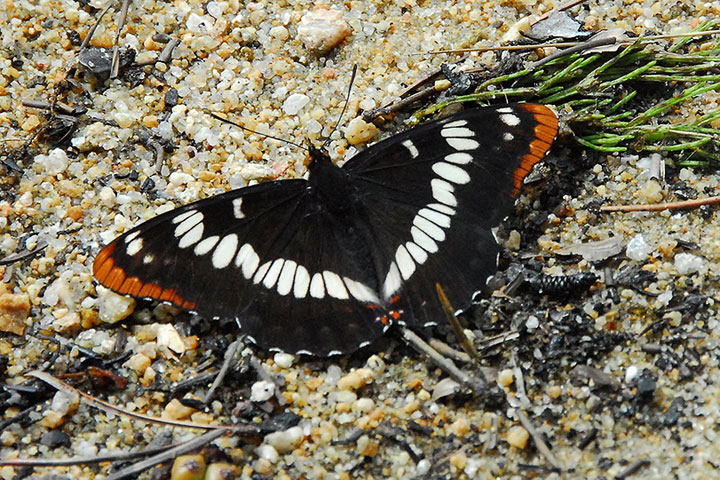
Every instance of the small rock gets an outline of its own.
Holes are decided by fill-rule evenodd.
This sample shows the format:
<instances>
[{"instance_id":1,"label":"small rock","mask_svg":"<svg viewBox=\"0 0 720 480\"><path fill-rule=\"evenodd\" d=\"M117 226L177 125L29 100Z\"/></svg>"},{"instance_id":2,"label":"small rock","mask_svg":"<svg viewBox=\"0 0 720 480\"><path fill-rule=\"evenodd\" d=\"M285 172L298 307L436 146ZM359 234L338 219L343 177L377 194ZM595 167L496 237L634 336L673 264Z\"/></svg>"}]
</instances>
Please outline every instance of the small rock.
<instances>
[{"instance_id":1,"label":"small rock","mask_svg":"<svg viewBox=\"0 0 720 480\"><path fill-rule=\"evenodd\" d=\"M133 313L136 305L135 299L114 293L113 291L101 286L97 286L99 315L100 320L105 323L114 324L126 318Z\"/></svg>"},{"instance_id":2,"label":"small rock","mask_svg":"<svg viewBox=\"0 0 720 480\"><path fill-rule=\"evenodd\" d=\"M458 418L457 420L448 426L448 430L452 433L459 437L463 437L467 435L470 431L470 426L468 422L465 418Z\"/></svg>"},{"instance_id":3,"label":"small rock","mask_svg":"<svg viewBox=\"0 0 720 480\"><path fill-rule=\"evenodd\" d=\"M628 242L626 249L626 253L627 257L633 260L640 261L644 261L647 257L652 251L652 247L647 244L642 234L637 234L633 239Z\"/></svg>"},{"instance_id":4,"label":"small rock","mask_svg":"<svg viewBox=\"0 0 720 480\"><path fill-rule=\"evenodd\" d=\"M161 417L174 420L183 420L189 418L196 410L192 408L188 407L184 405L177 399L172 399L167 405L162 413Z\"/></svg>"},{"instance_id":5,"label":"small rock","mask_svg":"<svg viewBox=\"0 0 720 480\"><path fill-rule=\"evenodd\" d=\"M199 454L192 455L183 455L176 458L172 467L171 480L202 480L205 476L206 464L203 455Z\"/></svg>"},{"instance_id":6,"label":"small rock","mask_svg":"<svg viewBox=\"0 0 720 480\"><path fill-rule=\"evenodd\" d=\"M129 358L125 364L135 372L139 376L143 375L146 370L151 364L151 359L147 356L141 353L137 353Z\"/></svg>"},{"instance_id":7,"label":"small rock","mask_svg":"<svg viewBox=\"0 0 720 480\"><path fill-rule=\"evenodd\" d=\"M79 405L79 396L76 392L71 393L62 391L57 391L53 397L50 407L50 409L62 415L75 411Z\"/></svg>"},{"instance_id":8,"label":"small rock","mask_svg":"<svg viewBox=\"0 0 720 480\"><path fill-rule=\"evenodd\" d=\"M513 426L508 432L507 436L507 440L510 445L519 449L524 449L526 445L529 438L529 434L526 429L521 426Z\"/></svg>"},{"instance_id":9,"label":"small rock","mask_svg":"<svg viewBox=\"0 0 720 480\"><path fill-rule=\"evenodd\" d=\"M231 480L237 478L239 474L238 468L231 464L227 463L222 463L220 462L209 465L206 471L204 480Z\"/></svg>"},{"instance_id":10,"label":"small rock","mask_svg":"<svg viewBox=\"0 0 720 480\"><path fill-rule=\"evenodd\" d=\"M662 188L657 180L653 179L649 179L637 192L637 194L644 202L649 203L660 203L663 199L663 192Z\"/></svg>"},{"instance_id":11,"label":"small rock","mask_svg":"<svg viewBox=\"0 0 720 480\"><path fill-rule=\"evenodd\" d=\"M505 387L509 387L514 381L514 375L512 369L505 369L499 372L497 381L499 385Z\"/></svg>"},{"instance_id":12,"label":"small rock","mask_svg":"<svg viewBox=\"0 0 720 480\"><path fill-rule=\"evenodd\" d=\"M39 155L35 158L35 162L43 168L46 174L51 175L56 175L63 172L67 169L69 162L67 155L64 150L57 148L50 151L48 155Z\"/></svg>"},{"instance_id":13,"label":"small rock","mask_svg":"<svg viewBox=\"0 0 720 480\"><path fill-rule=\"evenodd\" d=\"M310 98L306 95L297 93L289 96L286 99L283 103L282 110L288 115L295 115L304 107L310 102Z\"/></svg>"},{"instance_id":14,"label":"small rock","mask_svg":"<svg viewBox=\"0 0 720 480\"><path fill-rule=\"evenodd\" d=\"M41 444L51 448L55 448L63 446L68 448L71 444L69 435L61 431L57 430L52 430L43 434L40 439Z\"/></svg>"},{"instance_id":15,"label":"small rock","mask_svg":"<svg viewBox=\"0 0 720 480\"><path fill-rule=\"evenodd\" d=\"M264 443L273 447L279 454L290 452L300 446L305 437L302 427L296 426L284 431L273 432L265 436Z\"/></svg>"},{"instance_id":16,"label":"small rock","mask_svg":"<svg viewBox=\"0 0 720 480\"><path fill-rule=\"evenodd\" d=\"M335 10L321 8L313 11L309 12L303 16L298 26L298 36L308 49L320 54L327 52L343 41L350 32L349 27L345 21L342 12Z\"/></svg>"},{"instance_id":17,"label":"small rock","mask_svg":"<svg viewBox=\"0 0 720 480\"><path fill-rule=\"evenodd\" d=\"M276 463L279 459L279 455L276 449L270 445L264 444L259 446L255 449L255 453L260 459L264 459L272 463Z\"/></svg>"},{"instance_id":18,"label":"small rock","mask_svg":"<svg viewBox=\"0 0 720 480\"><path fill-rule=\"evenodd\" d=\"M18 335L23 335L25 327L25 320L29 317L30 311L30 302L28 294L19 294L3 293L0 297L0 331L11 333Z\"/></svg>"},{"instance_id":19,"label":"small rock","mask_svg":"<svg viewBox=\"0 0 720 480\"><path fill-rule=\"evenodd\" d=\"M375 456L379 450L379 443L377 440L373 439L366 435L362 435L357 441L357 447L356 452L360 455L371 457Z\"/></svg>"},{"instance_id":20,"label":"small rock","mask_svg":"<svg viewBox=\"0 0 720 480\"><path fill-rule=\"evenodd\" d=\"M157 336L157 344L160 349L166 348L179 355L183 355L185 351L185 345L182 338L172 324L162 324L157 326L156 334Z\"/></svg>"},{"instance_id":21,"label":"small rock","mask_svg":"<svg viewBox=\"0 0 720 480\"><path fill-rule=\"evenodd\" d=\"M378 131L374 124L365 122L362 118L357 117L349 122L345 132L345 136L349 144L354 145L360 144L368 141L372 139L377 135Z\"/></svg>"},{"instance_id":22,"label":"small rock","mask_svg":"<svg viewBox=\"0 0 720 480\"><path fill-rule=\"evenodd\" d=\"M275 385L272 383L264 380L254 383L251 388L251 395L250 400L253 402L263 402L268 400L273 397L275 390Z\"/></svg>"},{"instance_id":23,"label":"small rock","mask_svg":"<svg viewBox=\"0 0 720 480\"><path fill-rule=\"evenodd\" d=\"M274 355L273 360L276 365L282 368L287 368L291 367L294 361L294 356L283 352L279 352Z\"/></svg>"},{"instance_id":24,"label":"small rock","mask_svg":"<svg viewBox=\"0 0 720 480\"><path fill-rule=\"evenodd\" d=\"M582 384L584 380L592 380L592 381L596 387L618 390L621 386L620 382L611 375L600 370L599 369L584 365L579 365L571 370L570 375L571 381L576 384Z\"/></svg>"},{"instance_id":25,"label":"small rock","mask_svg":"<svg viewBox=\"0 0 720 480\"><path fill-rule=\"evenodd\" d=\"M373 372L367 368L361 368L351 372L339 379L337 385L340 390L356 390L371 382L374 378Z\"/></svg>"},{"instance_id":26,"label":"small rock","mask_svg":"<svg viewBox=\"0 0 720 480\"><path fill-rule=\"evenodd\" d=\"M464 470L467 464L468 459L464 452L460 451L455 453L451 455L449 460L450 464L454 466L460 472Z\"/></svg>"},{"instance_id":27,"label":"small rock","mask_svg":"<svg viewBox=\"0 0 720 480\"><path fill-rule=\"evenodd\" d=\"M681 275L686 275L703 271L705 269L706 261L702 257L688 253L677 253L674 258L674 263L676 268Z\"/></svg>"}]
</instances>

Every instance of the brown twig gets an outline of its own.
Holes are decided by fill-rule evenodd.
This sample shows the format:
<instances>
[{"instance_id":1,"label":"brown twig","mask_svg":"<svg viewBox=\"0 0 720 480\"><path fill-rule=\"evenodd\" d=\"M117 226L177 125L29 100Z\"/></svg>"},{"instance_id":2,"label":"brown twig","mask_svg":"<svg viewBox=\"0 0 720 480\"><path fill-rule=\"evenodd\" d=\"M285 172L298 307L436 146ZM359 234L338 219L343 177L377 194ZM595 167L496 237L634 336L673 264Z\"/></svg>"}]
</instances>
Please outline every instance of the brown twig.
<instances>
[{"instance_id":1,"label":"brown twig","mask_svg":"<svg viewBox=\"0 0 720 480\"><path fill-rule=\"evenodd\" d=\"M472 343L467 337L457 317L453 308L439 283L436 283L436 288L438 296L444 312L460 344L467 355L477 362L480 362L480 357L477 351L474 347Z\"/></svg>"},{"instance_id":2,"label":"brown twig","mask_svg":"<svg viewBox=\"0 0 720 480\"><path fill-rule=\"evenodd\" d=\"M684 209L696 208L705 205L712 205L720 203L720 196L714 196L702 199L695 199L673 202L668 202L656 204L624 205L617 205L601 206L599 211L608 212L626 212L649 211L658 211Z\"/></svg>"}]
</instances>

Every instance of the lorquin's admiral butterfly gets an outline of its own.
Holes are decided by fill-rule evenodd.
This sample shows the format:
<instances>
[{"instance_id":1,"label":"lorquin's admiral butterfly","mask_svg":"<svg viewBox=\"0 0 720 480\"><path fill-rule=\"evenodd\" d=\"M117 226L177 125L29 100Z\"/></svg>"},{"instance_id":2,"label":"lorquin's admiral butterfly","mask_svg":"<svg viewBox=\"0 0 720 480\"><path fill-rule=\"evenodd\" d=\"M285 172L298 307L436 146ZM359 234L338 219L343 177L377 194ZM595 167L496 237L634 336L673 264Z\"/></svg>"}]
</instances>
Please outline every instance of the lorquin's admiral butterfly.
<instances>
[{"instance_id":1,"label":"lorquin's admiral butterfly","mask_svg":"<svg viewBox=\"0 0 720 480\"><path fill-rule=\"evenodd\" d=\"M413 328L432 324L444 318L434 285L441 283L453 305L465 305L495 269L498 248L491 231L511 211L526 174L547 152L558 130L557 116L548 107L532 104L511 104L470 110L417 127L370 146L338 168L323 151L311 147L308 179L278 180L238 189L171 210L132 229L99 251L92 268L97 281L118 293L168 302L207 317L237 319L243 331L261 347L323 356L354 351L378 338L394 320Z\"/></svg>"}]
</instances>

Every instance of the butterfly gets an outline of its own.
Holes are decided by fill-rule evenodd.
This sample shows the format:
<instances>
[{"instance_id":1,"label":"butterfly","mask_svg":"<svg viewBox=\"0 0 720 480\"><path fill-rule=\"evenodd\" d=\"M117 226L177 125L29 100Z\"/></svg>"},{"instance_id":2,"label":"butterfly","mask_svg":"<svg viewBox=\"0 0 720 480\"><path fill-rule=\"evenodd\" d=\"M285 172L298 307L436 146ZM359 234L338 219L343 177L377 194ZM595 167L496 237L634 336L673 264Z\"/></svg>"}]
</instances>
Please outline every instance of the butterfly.
<instances>
[{"instance_id":1,"label":"butterfly","mask_svg":"<svg viewBox=\"0 0 720 480\"><path fill-rule=\"evenodd\" d=\"M237 189L177 208L136 226L103 248L94 259L93 272L98 282L117 293L166 302L209 318L235 318L250 340L265 349L325 356L352 352L376 340L395 322L414 328L433 325L445 318L436 293L436 283L443 287L453 305L465 305L495 270L499 249L491 230L510 214L525 177L550 148L558 129L558 118L550 108L535 104L509 104L468 110L421 125L370 146L338 168L323 150L311 147L307 179L276 180Z\"/></svg>"}]
</instances>

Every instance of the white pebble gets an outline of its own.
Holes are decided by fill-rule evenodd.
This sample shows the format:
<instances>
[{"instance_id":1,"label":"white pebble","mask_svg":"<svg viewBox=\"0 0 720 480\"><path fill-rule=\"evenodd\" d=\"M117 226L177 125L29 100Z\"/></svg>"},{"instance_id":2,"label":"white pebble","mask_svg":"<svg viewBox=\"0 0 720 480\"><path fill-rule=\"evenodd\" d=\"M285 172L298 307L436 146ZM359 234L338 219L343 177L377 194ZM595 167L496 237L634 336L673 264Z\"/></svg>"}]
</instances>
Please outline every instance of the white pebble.
<instances>
[{"instance_id":1,"label":"white pebble","mask_svg":"<svg viewBox=\"0 0 720 480\"><path fill-rule=\"evenodd\" d=\"M652 251L652 248L646 242L642 234L637 234L633 239L628 242L626 249L626 253L627 257L633 260L640 261L644 261L647 257Z\"/></svg>"},{"instance_id":2,"label":"white pebble","mask_svg":"<svg viewBox=\"0 0 720 480\"><path fill-rule=\"evenodd\" d=\"M526 322L526 328L531 331L536 329L539 325L539 319L535 316L530 315L532 316L529 316Z\"/></svg>"},{"instance_id":3,"label":"white pebble","mask_svg":"<svg viewBox=\"0 0 720 480\"><path fill-rule=\"evenodd\" d=\"M56 148L50 151L48 155L39 155L35 158L35 162L41 166L48 175L56 175L63 172L67 169L69 163L69 159L64 151Z\"/></svg>"},{"instance_id":4,"label":"white pebble","mask_svg":"<svg viewBox=\"0 0 720 480\"><path fill-rule=\"evenodd\" d=\"M674 263L676 268L680 274L684 275L704 271L706 263L705 259L699 256L688 253L677 253L674 258Z\"/></svg>"},{"instance_id":5,"label":"white pebble","mask_svg":"<svg viewBox=\"0 0 720 480\"><path fill-rule=\"evenodd\" d=\"M305 436L302 427L296 426L287 430L275 432L269 434L265 436L264 442L275 449L277 453L283 454L291 451L298 447L303 441Z\"/></svg>"},{"instance_id":6,"label":"white pebble","mask_svg":"<svg viewBox=\"0 0 720 480\"><path fill-rule=\"evenodd\" d=\"M635 366L630 366L626 371L625 378L625 382L629 384L630 383L638 377L639 373L639 369Z\"/></svg>"},{"instance_id":7,"label":"white pebble","mask_svg":"<svg viewBox=\"0 0 720 480\"><path fill-rule=\"evenodd\" d=\"M343 13L337 10L319 9L307 13L302 18L298 27L298 36L308 49L316 51L318 53L323 53L328 51L340 43L350 32L349 28L343 17Z\"/></svg>"},{"instance_id":8,"label":"white pebble","mask_svg":"<svg viewBox=\"0 0 720 480\"><path fill-rule=\"evenodd\" d=\"M134 310L136 302L133 298L120 295L102 286L98 286L96 289L98 296L98 301L99 319L105 323L114 324L128 317Z\"/></svg>"},{"instance_id":9,"label":"white pebble","mask_svg":"<svg viewBox=\"0 0 720 480\"><path fill-rule=\"evenodd\" d=\"M53 397L51 404L50 409L62 415L63 415L69 412L71 408L77 408L79 401L79 396L76 392L70 393L62 391L57 391Z\"/></svg>"},{"instance_id":10,"label":"white pebble","mask_svg":"<svg viewBox=\"0 0 720 480\"><path fill-rule=\"evenodd\" d=\"M295 115L305 106L310 102L310 98L303 94L291 94L284 102L282 108L284 112L288 115Z\"/></svg>"},{"instance_id":11,"label":"white pebble","mask_svg":"<svg viewBox=\"0 0 720 480\"><path fill-rule=\"evenodd\" d=\"M282 368L288 368L293 365L294 360L294 356L283 352L279 352L274 355L273 359L275 364Z\"/></svg>"},{"instance_id":12,"label":"white pebble","mask_svg":"<svg viewBox=\"0 0 720 480\"><path fill-rule=\"evenodd\" d=\"M251 388L251 395L250 400L253 402L263 402L269 400L274 394L275 385L272 383L264 380L254 383Z\"/></svg>"},{"instance_id":13,"label":"white pebble","mask_svg":"<svg viewBox=\"0 0 720 480\"><path fill-rule=\"evenodd\" d=\"M279 456L277 450L273 446L267 445L259 445L255 450L256 455L260 458L266 459L272 463L278 462Z\"/></svg>"}]
</instances>

